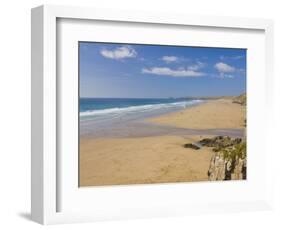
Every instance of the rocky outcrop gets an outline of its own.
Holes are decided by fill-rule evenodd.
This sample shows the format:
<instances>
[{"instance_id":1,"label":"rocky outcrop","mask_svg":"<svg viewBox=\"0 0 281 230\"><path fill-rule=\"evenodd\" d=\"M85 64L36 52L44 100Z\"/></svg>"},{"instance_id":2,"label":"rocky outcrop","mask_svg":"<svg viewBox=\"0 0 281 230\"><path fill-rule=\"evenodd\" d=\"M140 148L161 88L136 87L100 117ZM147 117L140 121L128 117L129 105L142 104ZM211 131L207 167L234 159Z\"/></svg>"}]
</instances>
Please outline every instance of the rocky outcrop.
<instances>
[{"instance_id":1,"label":"rocky outcrop","mask_svg":"<svg viewBox=\"0 0 281 230\"><path fill-rule=\"evenodd\" d=\"M186 148L190 148L195 150L199 150L201 148L195 144L189 143L186 144L184 144L185 149Z\"/></svg>"},{"instance_id":2,"label":"rocky outcrop","mask_svg":"<svg viewBox=\"0 0 281 230\"><path fill-rule=\"evenodd\" d=\"M240 96L236 97L233 99L233 103L235 103L245 106L246 104L247 98L246 97L246 93L242 94Z\"/></svg>"},{"instance_id":3,"label":"rocky outcrop","mask_svg":"<svg viewBox=\"0 0 281 230\"><path fill-rule=\"evenodd\" d=\"M218 151L214 155L211 160L210 165L208 172L209 180L213 181L216 180L239 180L246 179L247 175L246 174L247 169L246 152L246 145L245 141L240 143L232 145L234 146L229 146L225 148L222 148Z\"/></svg>"},{"instance_id":4,"label":"rocky outcrop","mask_svg":"<svg viewBox=\"0 0 281 230\"><path fill-rule=\"evenodd\" d=\"M188 143L184 145L185 148L189 148L197 150L201 147L213 147L214 154L211 159L209 168L208 172L208 176L210 181L223 180L239 180L246 179L247 175L246 174L247 170L246 151L246 142L240 138L232 138L228 136L217 136L213 138L206 138L201 140L197 143Z\"/></svg>"},{"instance_id":5,"label":"rocky outcrop","mask_svg":"<svg viewBox=\"0 0 281 230\"><path fill-rule=\"evenodd\" d=\"M228 137L230 136L216 136L218 137L210 138L206 138L199 141L199 143L203 146L210 147L214 147L213 150L215 152L217 152L227 147L228 147L241 143L242 139L240 138L233 138L235 139Z\"/></svg>"}]
</instances>

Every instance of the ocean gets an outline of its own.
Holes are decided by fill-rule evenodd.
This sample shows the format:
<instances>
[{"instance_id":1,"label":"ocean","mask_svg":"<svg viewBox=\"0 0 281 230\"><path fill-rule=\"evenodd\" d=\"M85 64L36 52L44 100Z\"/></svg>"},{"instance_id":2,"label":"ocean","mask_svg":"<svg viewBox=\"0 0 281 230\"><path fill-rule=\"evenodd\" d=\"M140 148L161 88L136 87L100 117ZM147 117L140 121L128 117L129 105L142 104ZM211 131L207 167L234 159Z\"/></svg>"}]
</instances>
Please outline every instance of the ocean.
<instances>
[{"instance_id":1,"label":"ocean","mask_svg":"<svg viewBox=\"0 0 281 230\"><path fill-rule=\"evenodd\" d=\"M103 116L126 115L131 115L134 113L146 113L146 114L150 113L170 111L182 109L197 104L201 102L201 100L189 99L162 98L161 99L149 98L80 98L80 119L94 119L98 117Z\"/></svg>"},{"instance_id":2,"label":"ocean","mask_svg":"<svg viewBox=\"0 0 281 230\"><path fill-rule=\"evenodd\" d=\"M115 136L143 136L151 134L163 133L163 127L158 127L145 121L145 119L158 116L172 112L178 111L202 102L201 100L187 99L176 99L172 98L162 99L152 99L144 98L146 99L120 98L80 98L80 126L79 124L80 135L88 135L97 137L108 136L106 137Z\"/></svg>"}]
</instances>

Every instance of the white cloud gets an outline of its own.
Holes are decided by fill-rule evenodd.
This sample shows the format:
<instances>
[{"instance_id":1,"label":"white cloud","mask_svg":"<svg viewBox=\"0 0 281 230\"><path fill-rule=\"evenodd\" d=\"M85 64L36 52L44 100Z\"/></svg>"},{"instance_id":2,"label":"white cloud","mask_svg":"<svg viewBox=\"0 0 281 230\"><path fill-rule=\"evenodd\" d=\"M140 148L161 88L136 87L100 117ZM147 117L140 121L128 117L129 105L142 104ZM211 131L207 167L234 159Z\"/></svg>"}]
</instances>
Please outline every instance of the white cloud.
<instances>
[{"instance_id":1,"label":"white cloud","mask_svg":"<svg viewBox=\"0 0 281 230\"><path fill-rule=\"evenodd\" d=\"M192 65L188 66L188 70L191 70L196 71L204 67L205 65L203 62L197 61L197 63Z\"/></svg>"},{"instance_id":2,"label":"white cloud","mask_svg":"<svg viewBox=\"0 0 281 230\"><path fill-rule=\"evenodd\" d=\"M176 62L180 59L178 57L174 56L164 56L160 59L162 60L166 62L167 63Z\"/></svg>"},{"instance_id":3,"label":"white cloud","mask_svg":"<svg viewBox=\"0 0 281 230\"><path fill-rule=\"evenodd\" d=\"M113 50L103 49L100 52L100 54L106 58L115 59L117 60L127 58L133 58L137 56L137 52L132 48L128 46L121 46Z\"/></svg>"},{"instance_id":4,"label":"white cloud","mask_svg":"<svg viewBox=\"0 0 281 230\"><path fill-rule=\"evenodd\" d=\"M177 77L198 77L203 76L206 74L202 72L197 72L193 70L181 68L175 69L171 69L167 67L153 67L149 69L146 68L142 69L142 73L146 73L151 74L168 76Z\"/></svg>"},{"instance_id":5,"label":"white cloud","mask_svg":"<svg viewBox=\"0 0 281 230\"><path fill-rule=\"evenodd\" d=\"M223 73L231 73L235 72L236 69L233 67L227 64L222 62L217 62L219 63L216 63L214 67L215 67L215 70L216 68L218 72Z\"/></svg>"},{"instance_id":6,"label":"white cloud","mask_svg":"<svg viewBox=\"0 0 281 230\"><path fill-rule=\"evenodd\" d=\"M220 79L229 78L234 78L234 77L233 73L237 72L237 69L234 67L222 62L219 62L215 64L214 67L218 72L218 75L215 76L218 78L222 78Z\"/></svg>"}]
</instances>

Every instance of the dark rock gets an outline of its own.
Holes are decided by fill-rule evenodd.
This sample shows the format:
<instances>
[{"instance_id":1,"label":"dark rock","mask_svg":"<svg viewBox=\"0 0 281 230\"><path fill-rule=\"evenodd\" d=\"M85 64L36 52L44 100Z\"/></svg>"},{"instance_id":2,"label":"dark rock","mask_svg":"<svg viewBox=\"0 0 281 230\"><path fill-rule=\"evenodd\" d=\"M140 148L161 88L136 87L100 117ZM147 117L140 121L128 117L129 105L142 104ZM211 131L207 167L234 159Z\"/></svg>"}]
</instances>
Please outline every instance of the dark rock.
<instances>
[{"instance_id":1,"label":"dark rock","mask_svg":"<svg viewBox=\"0 0 281 230\"><path fill-rule=\"evenodd\" d=\"M200 147L191 143L186 143L188 144L184 144L185 149L186 148L189 148L197 150L201 149L200 148Z\"/></svg>"},{"instance_id":2,"label":"dark rock","mask_svg":"<svg viewBox=\"0 0 281 230\"><path fill-rule=\"evenodd\" d=\"M242 139L240 138L235 138L233 141L234 146L236 144L240 144L242 141Z\"/></svg>"},{"instance_id":3,"label":"dark rock","mask_svg":"<svg viewBox=\"0 0 281 230\"><path fill-rule=\"evenodd\" d=\"M206 138L199 141L199 143L203 146L210 147L214 147L213 151L214 150L216 152L220 151L223 148L227 148L225 147L233 146L233 145L241 143L242 139L241 138L237 138L233 139L228 136L225 137L221 136L216 136L218 137L210 138Z\"/></svg>"},{"instance_id":4,"label":"dark rock","mask_svg":"<svg viewBox=\"0 0 281 230\"><path fill-rule=\"evenodd\" d=\"M222 149L220 148L213 148L212 151L217 152L218 152Z\"/></svg>"}]
</instances>

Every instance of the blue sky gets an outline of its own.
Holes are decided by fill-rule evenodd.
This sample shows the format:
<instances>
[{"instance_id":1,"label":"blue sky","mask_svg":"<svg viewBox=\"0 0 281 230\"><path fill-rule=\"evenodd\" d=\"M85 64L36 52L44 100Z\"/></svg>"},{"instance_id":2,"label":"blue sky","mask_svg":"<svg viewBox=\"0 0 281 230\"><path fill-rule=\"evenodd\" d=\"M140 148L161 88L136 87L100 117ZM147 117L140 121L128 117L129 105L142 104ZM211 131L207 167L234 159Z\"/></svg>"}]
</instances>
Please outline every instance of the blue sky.
<instances>
[{"instance_id":1,"label":"blue sky","mask_svg":"<svg viewBox=\"0 0 281 230\"><path fill-rule=\"evenodd\" d=\"M158 98L175 97L198 96L215 96L238 95L245 92L246 88L246 49L213 48L172 46L148 45L123 44L84 42L79 42L80 62L80 97L102 97L125 98Z\"/></svg>"}]
</instances>

